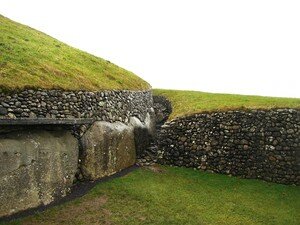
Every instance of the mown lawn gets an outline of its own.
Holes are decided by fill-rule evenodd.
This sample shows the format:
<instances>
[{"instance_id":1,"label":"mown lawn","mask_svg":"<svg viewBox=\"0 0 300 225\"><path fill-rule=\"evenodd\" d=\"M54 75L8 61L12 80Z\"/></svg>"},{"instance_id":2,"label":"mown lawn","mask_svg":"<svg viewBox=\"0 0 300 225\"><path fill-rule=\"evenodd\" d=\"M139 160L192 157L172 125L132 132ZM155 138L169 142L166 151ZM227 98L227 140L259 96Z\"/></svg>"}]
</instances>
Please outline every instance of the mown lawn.
<instances>
[{"instance_id":1,"label":"mown lawn","mask_svg":"<svg viewBox=\"0 0 300 225\"><path fill-rule=\"evenodd\" d=\"M159 167L139 169L123 177L98 185L85 196L68 203L55 207L37 215L29 217L6 224L22 224L26 225L45 224L116 224L124 225L147 224L169 225L174 224L182 225L223 224L234 225L238 224L243 225L276 225L298 225L300 220L300 188L295 186L289 186L265 182L258 180L249 180L197 171L185 168Z\"/></svg>"},{"instance_id":2,"label":"mown lawn","mask_svg":"<svg viewBox=\"0 0 300 225\"><path fill-rule=\"evenodd\" d=\"M161 89L155 89L154 92L155 95L162 95L168 98L172 102L173 111L169 118L170 120L178 117L192 114L197 113L211 111L223 111L237 109L260 109L283 108L300 108L300 98L286 98L274 97L252 96L245 95L227 94L220 94L192 91L167 90Z\"/></svg>"},{"instance_id":3,"label":"mown lawn","mask_svg":"<svg viewBox=\"0 0 300 225\"><path fill-rule=\"evenodd\" d=\"M110 62L67 45L43 33L24 25L15 22L0 15L0 91L14 91L29 88L38 88L51 89L55 88L67 90L91 90L91 91L116 89L139 90L149 89L150 85L133 73L119 67Z\"/></svg>"}]
</instances>

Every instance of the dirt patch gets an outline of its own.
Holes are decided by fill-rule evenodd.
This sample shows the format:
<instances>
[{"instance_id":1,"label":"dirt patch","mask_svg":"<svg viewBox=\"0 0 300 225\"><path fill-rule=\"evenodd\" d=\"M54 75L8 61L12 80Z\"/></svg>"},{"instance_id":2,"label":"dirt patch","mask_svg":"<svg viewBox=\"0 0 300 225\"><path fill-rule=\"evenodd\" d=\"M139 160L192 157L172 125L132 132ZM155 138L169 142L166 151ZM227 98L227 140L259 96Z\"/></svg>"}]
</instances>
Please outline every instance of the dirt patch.
<instances>
[{"instance_id":1,"label":"dirt patch","mask_svg":"<svg viewBox=\"0 0 300 225\"><path fill-rule=\"evenodd\" d=\"M65 207L61 208L58 213L53 214L49 214L43 217L43 219L36 218L32 219L28 218L28 221L25 221L21 224L28 225L33 225L42 224L46 225L73 224L88 224L95 225L102 224L109 225L111 224L110 220L111 212L103 208L103 207L108 200L107 196L104 195L96 198L87 198L77 204L66 204Z\"/></svg>"},{"instance_id":2,"label":"dirt patch","mask_svg":"<svg viewBox=\"0 0 300 225\"><path fill-rule=\"evenodd\" d=\"M140 217L139 216L139 220L144 221L146 221L146 217L142 217L144 216Z\"/></svg>"},{"instance_id":3,"label":"dirt patch","mask_svg":"<svg viewBox=\"0 0 300 225\"><path fill-rule=\"evenodd\" d=\"M150 166L145 166L144 168L147 170L149 170L155 173L164 173L165 171L166 170L157 165L152 165Z\"/></svg>"}]
</instances>

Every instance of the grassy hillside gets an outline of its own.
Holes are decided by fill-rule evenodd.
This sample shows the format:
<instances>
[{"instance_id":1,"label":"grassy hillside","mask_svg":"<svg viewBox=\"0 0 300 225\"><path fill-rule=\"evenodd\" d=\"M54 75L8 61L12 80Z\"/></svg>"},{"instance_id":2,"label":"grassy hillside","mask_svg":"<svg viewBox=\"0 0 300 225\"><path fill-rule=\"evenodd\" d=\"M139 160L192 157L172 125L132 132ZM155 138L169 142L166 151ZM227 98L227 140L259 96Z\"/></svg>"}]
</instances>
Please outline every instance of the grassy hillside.
<instances>
[{"instance_id":1,"label":"grassy hillside","mask_svg":"<svg viewBox=\"0 0 300 225\"><path fill-rule=\"evenodd\" d=\"M27 87L51 89L56 88L68 90L94 90L113 89L142 90L151 88L149 84L134 74L119 67L103 59L94 56L69 46L43 33L10 20L0 15L0 87L2 91L9 90L23 89Z\"/></svg>"},{"instance_id":2,"label":"grassy hillside","mask_svg":"<svg viewBox=\"0 0 300 225\"><path fill-rule=\"evenodd\" d=\"M100 224L123 225L186 225L267 225L294 225L299 224L299 203L300 191L299 187L269 183L258 180L249 180L217 174L212 174L185 168L159 167L139 169L121 178L115 179L105 183L99 184L86 195L71 202L50 209L42 213L5 224L16 225L63 225Z\"/></svg>"},{"instance_id":3,"label":"grassy hillside","mask_svg":"<svg viewBox=\"0 0 300 225\"><path fill-rule=\"evenodd\" d=\"M162 95L168 98L172 103L173 111L169 119L173 119L177 117L205 111L222 111L226 110L246 108L247 109L260 109L281 108L285 107L290 108L300 108L300 98L283 98L273 97L251 96L244 95L222 94L217 94L201 92L191 91L165 90L157 89L153 92L157 95Z\"/></svg>"}]
</instances>

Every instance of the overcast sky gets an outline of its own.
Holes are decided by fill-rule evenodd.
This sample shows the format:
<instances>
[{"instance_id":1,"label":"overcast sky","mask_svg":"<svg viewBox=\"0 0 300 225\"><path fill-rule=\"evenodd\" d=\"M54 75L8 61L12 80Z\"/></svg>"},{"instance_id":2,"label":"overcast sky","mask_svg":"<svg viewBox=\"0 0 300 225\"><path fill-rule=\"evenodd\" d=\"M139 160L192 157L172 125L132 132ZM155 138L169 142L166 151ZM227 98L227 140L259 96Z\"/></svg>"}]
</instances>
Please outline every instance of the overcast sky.
<instances>
[{"instance_id":1,"label":"overcast sky","mask_svg":"<svg viewBox=\"0 0 300 225\"><path fill-rule=\"evenodd\" d=\"M25 0L0 0L0 14L44 32L70 45L106 59L120 66L133 72L146 80L155 88L182 89L215 92L248 94L259 95L300 97L300 0L282 0L144 0Z\"/></svg>"}]
</instances>

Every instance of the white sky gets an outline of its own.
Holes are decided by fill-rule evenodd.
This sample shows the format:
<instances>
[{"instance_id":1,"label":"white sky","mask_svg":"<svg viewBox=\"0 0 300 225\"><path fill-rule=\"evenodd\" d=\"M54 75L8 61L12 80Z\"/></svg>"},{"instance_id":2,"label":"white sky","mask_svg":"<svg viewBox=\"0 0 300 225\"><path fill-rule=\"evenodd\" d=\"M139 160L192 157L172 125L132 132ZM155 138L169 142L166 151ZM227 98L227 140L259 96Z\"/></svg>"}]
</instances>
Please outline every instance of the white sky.
<instances>
[{"instance_id":1,"label":"white sky","mask_svg":"<svg viewBox=\"0 0 300 225\"><path fill-rule=\"evenodd\" d=\"M17 0L0 0L0 14L44 32L68 44L106 59L133 72L146 80L155 88L182 89L215 92L249 94L272 96L281 96L300 97L300 0L282 0L150 0Z\"/></svg>"}]
</instances>

